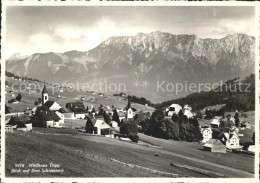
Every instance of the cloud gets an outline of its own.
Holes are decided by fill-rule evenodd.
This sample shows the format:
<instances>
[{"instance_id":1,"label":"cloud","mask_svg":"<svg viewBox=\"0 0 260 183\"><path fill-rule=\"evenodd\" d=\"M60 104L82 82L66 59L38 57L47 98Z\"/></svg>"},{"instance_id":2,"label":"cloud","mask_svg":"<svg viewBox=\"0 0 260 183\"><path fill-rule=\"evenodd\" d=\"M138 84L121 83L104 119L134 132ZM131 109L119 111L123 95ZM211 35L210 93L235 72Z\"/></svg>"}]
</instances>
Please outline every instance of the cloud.
<instances>
[{"instance_id":1,"label":"cloud","mask_svg":"<svg viewBox=\"0 0 260 183\"><path fill-rule=\"evenodd\" d=\"M14 53L19 52L24 53L47 52L51 51L56 52L63 52L73 50L86 51L95 47L103 41L112 36L134 36L140 32L145 33L149 33L157 30L174 34L195 34L199 37L204 38L220 38L230 34L237 33L254 34L254 12L251 7L140 7L68 7L32 7L14 7L7 7L7 28L6 28L8 48L12 49ZM12 53L9 49L8 54Z\"/></svg>"}]
</instances>

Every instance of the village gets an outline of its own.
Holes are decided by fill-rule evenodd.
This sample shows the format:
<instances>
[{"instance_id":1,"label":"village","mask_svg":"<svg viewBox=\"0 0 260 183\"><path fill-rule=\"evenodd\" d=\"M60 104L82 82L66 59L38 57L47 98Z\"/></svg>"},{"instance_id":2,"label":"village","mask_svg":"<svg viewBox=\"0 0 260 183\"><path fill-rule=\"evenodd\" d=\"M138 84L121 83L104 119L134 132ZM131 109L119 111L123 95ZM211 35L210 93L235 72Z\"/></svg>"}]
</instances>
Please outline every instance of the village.
<instances>
[{"instance_id":1,"label":"village","mask_svg":"<svg viewBox=\"0 0 260 183\"><path fill-rule=\"evenodd\" d=\"M162 109L156 109L150 106L136 103L125 93L109 94L90 91L81 91L69 92L66 88L40 81L16 77L6 77L6 89L5 126L7 146L7 160L11 166L17 157L23 163L23 152L33 148L36 154L38 148L44 148L42 161L55 157L65 168L68 175L74 171L69 164L74 164L74 168L78 169L79 160L75 159L63 162L62 156L50 156L47 149L55 152L64 151L68 154L73 153L81 162L93 160L80 157L83 155L99 157L95 163L110 166L112 158L118 162L129 163L135 167L141 166L143 170L150 169L150 173L139 171L140 176L156 176L155 172L165 172L161 175L178 177L187 176L202 177L206 176L215 177L250 176L254 167L246 163L254 160L254 111L227 112L223 111L224 104L213 106L206 106L203 110L195 111L188 105L172 104ZM180 123L179 119L191 125L198 122L198 128L192 128L185 130L186 135L197 136L191 140L172 136L162 137L147 133L147 125L152 125L152 121L158 118L163 121L162 126ZM106 175L107 168L102 169L92 164L100 172L95 176ZM169 126L161 131L160 127L154 127L155 133L160 131L164 134L168 134ZM82 171L81 176L92 176L90 171ZM131 168L131 176L137 176L135 168ZM237 168L240 163L247 164L242 170ZM99 161L109 155L110 162ZM117 163L112 166L116 169L123 166ZM41 87L31 90L29 89L35 84ZM71 144L77 144L82 150L72 147ZM172 162L167 160L176 156L180 156ZM221 162L221 169L218 164L220 158L226 160ZM118 176L125 175L124 167ZM146 163L140 157L150 158ZM73 148L73 152L68 152L66 148ZM19 143L28 144L17 148ZM52 93L53 87L56 87L56 93ZM100 147L105 147L108 151L104 151ZM75 154L81 150L83 154ZM193 161L199 163L195 167ZM116 151L121 152L119 157ZM31 159L37 159L37 155ZM19 90L20 85L24 88ZM190 161L191 157L196 159ZM139 157L134 156L138 153ZM9 171L5 172L10 175Z\"/></svg>"},{"instance_id":2,"label":"village","mask_svg":"<svg viewBox=\"0 0 260 183\"><path fill-rule=\"evenodd\" d=\"M83 134L88 134L120 139L124 141L137 141L132 138L129 139L129 132L125 133L120 127L124 124L131 123L136 125L137 129L134 133L142 133L142 120L150 119L155 109L147 107L137 110L133 105L129 98L123 93L121 97L128 103L119 109L115 104L109 105L98 104L87 106L84 105L86 98L82 96L75 101L66 102L62 105L58 103L55 99L62 100L62 94L64 89L60 89L59 94L51 100L45 82L41 92L41 97L34 102L34 107L30 108L28 107L22 111L10 112L6 112L6 124L5 126L6 132L11 132L20 131L29 132L39 128L74 129ZM198 141L202 144L204 150L214 153L239 152L241 153L254 154L255 150L253 127L245 114L237 111L232 114L226 114L222 111L223 105L218 106L217 114L212 115L213 110L209 107L199 112L194 112L191 106L187 105L182 106L178 104L173 104L164 110L164 118L170 120L175 115L180 116L184 116L188 119L198 118L200 125L200 132L202 136L202 140ZM6 83L6 96L10 95L8 102L9 109L19 103L22 97L21 93L15 94ZM17 78L9 78L10 80L24 82ZM90 102L95 101L94 96L89 99ZM103 98L105 94L101 93L100 92L99 96ZM91 92L92 96L96 93Z\"/></svg>"}]
</instances>

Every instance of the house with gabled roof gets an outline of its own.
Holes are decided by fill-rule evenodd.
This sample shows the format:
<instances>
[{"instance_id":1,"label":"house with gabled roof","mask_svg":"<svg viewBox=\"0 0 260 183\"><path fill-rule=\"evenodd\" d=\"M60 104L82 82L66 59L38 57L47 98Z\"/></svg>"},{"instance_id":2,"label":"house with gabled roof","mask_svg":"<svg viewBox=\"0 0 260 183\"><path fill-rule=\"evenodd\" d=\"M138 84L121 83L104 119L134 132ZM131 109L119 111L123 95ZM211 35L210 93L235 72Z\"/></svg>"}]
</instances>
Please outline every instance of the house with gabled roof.
<instances>
[{"instance_id":1,"label":"house with gabled roof","mask_svg":"<svg viewBox=\"0 0 260 183\"><path fill-rule=\"evenodd\" d=\"M238 149L242 148L239 143L240 141L240 139L238 135L236 134L238 133L233 133L229 135L229 138L226 142L226 147L230 149Z\"/></svg>"},{"instance_id":2,"label":"house with gabled roof","mask_svg":"<svg viewBox=\"0 0 260 183\"><path fill-rule=\"evenodd\" d=\"M10 125L11 126L15 129L22 131L31 131L32 129L32 122L30 121L30 117L28 116L12 116L9 121L6 125Z\"/></svg>"},{"instance_id":3,"label":"house with gabled roof","mask_svg":"<svg viewBox=\"0 0 260 183\"><path fill-rule=\"evenodd\" d=\"M210 139L205 145L204 143L203 149L206 151L214 152L219 153L226 153L226 147L220 140L216 139Z\"/></svg>"},{"instance_id":4,"label":"house with gabled roof","mask_svg":"<svg viewBox=\"0 0 260 183\"><path fill-rule=\"evenodd\" d=\"M181 106L178 104L173 104L166 109L166 114L167 112L169 117L170 115L170 117L174 115L174 114L178 114L181 109L182 111L182 106Z\"/></svg>"},{"instance_id":5,"label":"house with gabled roof","mask_svg":"<svg viewBox=\"0 0 260 183\"><path fill-rule=\"evenodd\" d=\"M62 120L56 112L56 111L45 110L44 108L39 108L38 110L31 120L33 125L33 126L38 127L53 127L60 128L64 126L64 119Z\"/></svg>"},{"instance_id":6,"label":"house with gabled roof","mask_svg":"<svg viewBox=\"0 0 260 183\"><path fill-rule=\"evenodd\" d=\"M89 112L87 111L86 110L86 109L83 103L78 101L79 102L67 103L65 107L65 108L73 112L74 114L74 118L79 119L83 119L85 118L87 113Z\"/></svg>"},{"instance_id":7,"label":"house with gabled roof","mask_svg":"<svg viewBox=\"0 0 260 183\"><path fill-rule=\"evenodd\" d=\"M228 149L238 149L243 148L240 145L240 139L236 132L228 133L230 132L221 132L218 136L217 138L221 141L222 141L223 145L224 143Z\"/></svg>"},{"instance_id":8,"label":"house with gabled roof","mask_svg":"<svg viewBox=\"0 0 260 183\"><path fill-rule=\"evenodd\" d=\"M220 124L220 119L216 118L214 118L210 123L211 127L214 128L219 128Z\"/></svg>"},{"instance_id":9,"label":"house with gabled roof","mask_svg":"<svg viewBox=\"0 0 260 183\"><path fill-rule=\"evenodd\" d=\"M96 118L88 116L87 118L86 125L88 128L88 132L86 128L86 131L88 133L90 133L98 135L104 135L106 137L111 137L111 127L104 121L103 117L96 117Z\"/></svg>"},{"instance_id":10,"label":"house with gabled roof","mask_svg":"<svg viewBox=\"0 0 260 183\"><path fill-rule=\"evenodd\" d=\"M62 108L58 110L60 111L58 112L60 112L64 115L64 119L76 119L74 113L75 112L73 112L68 108Z\"/></svg>"},{"instance_id":11,"label":"house with gabled roof","mask_svg":"<svg viewBox=\"0 0 260 183\"><path fill-rule=\"evenodd\" d=\"M202 143L205 143L209 141L212 137L212 133L213 133L211 129L212 128L207 127L203 127L202 126L201 131L203 138Z\"/></svg>"}]
</instances>

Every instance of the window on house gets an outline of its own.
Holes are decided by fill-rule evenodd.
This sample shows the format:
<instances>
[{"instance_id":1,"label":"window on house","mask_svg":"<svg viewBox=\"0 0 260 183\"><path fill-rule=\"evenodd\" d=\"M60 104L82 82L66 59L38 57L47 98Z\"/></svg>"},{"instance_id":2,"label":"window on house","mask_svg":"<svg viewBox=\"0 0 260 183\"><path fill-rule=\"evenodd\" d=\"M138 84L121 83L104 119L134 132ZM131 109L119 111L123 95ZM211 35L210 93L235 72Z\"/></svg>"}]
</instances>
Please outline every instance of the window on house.
<instances>
[{"instance_id":1,"label":"window on house","mask_svg":"<svg viewBox=\"0 0 260 183\"><path fill-rule=\"evenodd\" d=\"M175 107L170 107L169 111L175 111Z\"/></svg>"}]
</instances>

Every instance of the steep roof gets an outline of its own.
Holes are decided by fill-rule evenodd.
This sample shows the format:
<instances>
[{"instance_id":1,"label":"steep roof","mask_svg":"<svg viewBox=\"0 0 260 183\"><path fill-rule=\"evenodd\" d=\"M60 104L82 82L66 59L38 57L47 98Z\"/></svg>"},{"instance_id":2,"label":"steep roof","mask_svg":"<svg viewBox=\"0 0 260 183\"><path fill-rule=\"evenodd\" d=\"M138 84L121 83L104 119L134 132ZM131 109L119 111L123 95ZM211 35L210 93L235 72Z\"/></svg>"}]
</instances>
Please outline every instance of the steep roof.
<instances>
[{"instance_id":1,"label":"steep roof","mask_svg":"<svg viewBox=\"0 0 260 183\"><path fill-rule=\"evenodd\" d=\"M39 116L41 117L46 121L56 121L62 119L53 111L52 111L46 110L48 111L43 111L39 112Z\"/></svg>"},{"instance_id":2,"label":"steep roof","mask_svg":"<svg viewBox=\"0 0 260 183\"><path fill-rule=\"evenodd\" d=\"M20 123L26 124L30 123L30 117L28 116L12 116L7 124L8 125L12 125L12 126L16 125Z\"/></svg>"},{"instance_id":3,"label":"steep roof","mask_svg":"<svg viewBox=\"0 0 260 183\"><path fill-rule=\"evenodd\" d=\"M119 117L125 117L126 115L124 112L120 111L117 112Z\"/></svg>"},{"instance_id":4,"label":"steep roof","mask_svg":"<svg viewBox=\"0 0 260 183\"><path fill-rule=\"evenodd\" d=\"M44 107L45 106L49 108L54 104L54 101L47 101L44 103Z\"/></svg>"},{"instance_id":5,"label":"steep roof","mask_svg":"<svg viewBox=\"0 0 260 183\"><path fill-rule=\"evenodd\" d=\"M71 113L73 112L69 109L71 108L61 108L58 110L62 113Z\"/></svg>"},{"instance_id":6,"label":"steep roof","mask_svg":"<svg viewBox=\"0 0 260 183\"><path fill-rule=\"evenodd\" d=\"M23 123L20 122L19 124L18 122L16 128L27 128L27 126Z\"/></svg>"},{"instance_id":7,"label":"steep roof","mask_svg":"<svg viewBox=\"0 0 260 183\"><path fill-rule=\"evenodd\" d=\"M85 109L85 107L83 103L84 102L72 102L70 103L66 103L66 108L71 108L69 109L77 108L81 108Z\"/></svg>"},{"instance_id":8,"label":"steep roof","mask_svg":"<svg viewBox=\"0 0 260 183\"><path fill-rule=\"evenodd\" d=\"M110 129L111 127L103 120L99 118L99 119L96 120L94 127L96 127L100 129Z\"/></svg>"},{"instance_id":9,"label":"steep roof","mask_svg":"<svg viewBox=\"0 0 260 183\"><path fill-rule=\"evenodd\" d=\"M72 111L76 114L83 114L87 112L82 108L74 108Z\"/></svg>"},{"instance_id":10,"label":"steep roof","mask_svg":"<svg viewBox=\"0 0 260 183\"><path fill-rule=\"evenodd\" d=\"M224 144L222 143L217 139L209 139L209 141L203 146L206 147L210 147L210 148L217 145L218 146L223 146L224 148Z\"/></svg>"}]
</instances>

